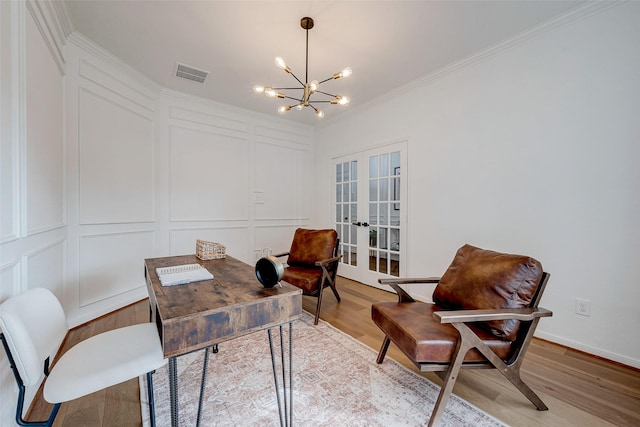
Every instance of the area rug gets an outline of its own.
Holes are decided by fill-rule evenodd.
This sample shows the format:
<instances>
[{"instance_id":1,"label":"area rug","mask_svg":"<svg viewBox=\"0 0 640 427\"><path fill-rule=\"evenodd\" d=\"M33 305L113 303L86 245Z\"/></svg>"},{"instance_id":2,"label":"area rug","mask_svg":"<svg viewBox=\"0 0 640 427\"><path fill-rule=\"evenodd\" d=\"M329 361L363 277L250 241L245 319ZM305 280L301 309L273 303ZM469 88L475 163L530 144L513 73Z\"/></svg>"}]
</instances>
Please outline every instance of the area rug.
<instances>
[{"instance_id":1,"label":"area rug","mask_svg":"<svg viewBox=\"0 0 640 427\"><path fill-rule=\"evenodd\" d=\"M426 426L440 389L437 385L411 371L389 357L380 365L375 363L377 352L322 320L314 327L312 316L304 311L303 317L293 323L293 424L299 426L363 427ZM267 332L260 332L219 344L219 353L210 354L201 426L280 426ZM204 356L202 350L178 358L179 410L180 426L196 426L199 388ZM453 394L441 422L441 426L507 426L496 419ZM166 366L153 375L156 410L156 422L159 427L170 426L168 371ZM150 425L145 377L140 378L142 420L145 427ZM289 334L285 326L285 338Z\"/></svg>"}]
</instances>

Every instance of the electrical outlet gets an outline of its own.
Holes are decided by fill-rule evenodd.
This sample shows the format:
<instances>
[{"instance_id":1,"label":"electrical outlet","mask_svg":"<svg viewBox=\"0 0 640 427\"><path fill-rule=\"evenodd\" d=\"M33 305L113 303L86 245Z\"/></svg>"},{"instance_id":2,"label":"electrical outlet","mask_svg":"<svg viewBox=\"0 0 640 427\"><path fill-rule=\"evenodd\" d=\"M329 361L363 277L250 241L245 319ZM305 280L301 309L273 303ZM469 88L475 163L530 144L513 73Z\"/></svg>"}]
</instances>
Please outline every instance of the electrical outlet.
<instances>
[{"instance_id":1,"label":"electrical outlet","mask_svg":"<svg viewBox=\"0 0 640 427\"><path fill-rule=\"evenodd\" d=\"M585 299L581 298L576 298L575 303L575 310L576 314L584 316L588 316L587 317L591 315L591 304L590 300Z\"/></svg>"}]
</instances>

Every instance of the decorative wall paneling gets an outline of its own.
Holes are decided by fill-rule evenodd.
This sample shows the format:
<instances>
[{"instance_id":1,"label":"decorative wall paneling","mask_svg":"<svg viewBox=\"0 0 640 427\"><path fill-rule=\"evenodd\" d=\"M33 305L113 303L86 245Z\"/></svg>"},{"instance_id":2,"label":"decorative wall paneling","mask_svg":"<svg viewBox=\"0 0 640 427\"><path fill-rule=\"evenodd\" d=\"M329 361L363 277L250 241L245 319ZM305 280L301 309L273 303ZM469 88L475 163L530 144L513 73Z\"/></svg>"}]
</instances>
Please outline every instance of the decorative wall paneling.
<instances>
[{"instance_id":1,"label":"decorative wall paneling","mask_svg":"<svg viewBox=\"0 0 640 427\"><path fill-rule=\"evenodd\" d=\"M247 259L246 255L249 251L249 230L247 226L235 226L227 224L228 225L212 225L207 227L177 228L171 228L169 231L169 250L168 255L176 255L191 254L195 253L196 243L197 238L222 244L226 246L226 253L237 258Z\"/></svg>"},{"instance_id":2,"label":"decorative wall paneling","mask_svg":"<svg viewBox=\"0 0 640 427\"><path fill-rule=\"evenodd\" d=\"M153 111L146 110L134 103L94 84L84 81L79 92L79 195L80 209L79 220L80 224L109 224L143 222L154 222L154 122Z\"/></svg>"},{"instance_id":3,"label":"decorative wall paneling","mask_svg":"<svg viewBox=\"0 0 640 427\"><path fill-rule=\"evenodd\" d=\"M29 13L25 28L26 45L25 68L25 134L21 141L22 166L21 175L23 194L23 217L26 235L30 235L64 226L66 205L64 176L65 168L64 161L63 104L63 64L56 60L59 49L52 48L46 35L41 32L43 25L37 25L38 19Z\"/></svg>"},{"instance_id":4,"label":"decorative wall paneling","mask_svg":"<svg viewBox=\"0 0 640 427\"><path fill-rule=\"evenodd\" d=\"M171 222L182 221L247 221L249 217L248 206L249 180L249 145L246 134L236 135L232 132L218 132L213 128L204 130L202 126L192 126L186 127L170 126L169 133L170 140L169 144L170 218Z\"/></svg>"},{"instance_id":5,"label":"decorative wall paneling","mask_svg":"<svg viewBox=\"0 0 640 427\"><path fill-rule=\"evenodd\" d=\"M146 289L140 267L143 259L156 255L155 201L156 187L155 155L156 145L156 102L159 88L75 32L70 38L68 58L69 70L67 87L68 105L68 168L70 201L69 247L68 278L66 292L69 303L70 324L79 324L146 296Z\"/></svg>"},{"instance_id":6,"label":"decorative wall paneling","mask_svg":"<svg viewBox=\"0 0 640 427\"><path fill-rule=\"evenodd\" d=\"M14 240L19 238L20 228L19 216L20 212L20 200L19 196L20 176L19 161L20 157L19 118L18 112L23 109L24 97L24 90L20 91L19 75L24 69L24 46L20 46L20 39L24 40L24 19L19 19L19 12L15 4L0 1L0 150L0 170L2 174L0 181L0 234L0 244Z\"/></svg>"},{"instance_id":7,"label":"decorative wall paneling","mask_svg":"<svg viewBox=\"0 0 640 427\"><path fill-rule=\"evenodd\" d=\"M63 293L65 274L65 240L61 239L50 243L26 253L23 257L22 262L23 281L27 284L27 289L40 288L46 288L53 292L57 296L59 300L63 301Z\"/></svg>"},{"instance_id":8,"label":"decorative wall paneling","mask_svg":"<svg viewBox=\"0 0 640 427\"><path fill-rule=\"evenodd\" d=\"M248 262L253 262L258 252L262 253L262 248L280 245L279 240L289 241L296 227L308 223L309 198L302 189L311 187L312 171L312 133L311 128L259 116L186 95L165 91L167 118L167 161L158 163L158 170L162 169L162 164L168 165L169 175L166 180L169 190L169 246L172 254L193 253L196 239L201 238L218 242L225 245L229 254Z\"/></svg>"},{"instance_id":9,"label":"decorative wall paneling","mask_svg":"<svg viewBox=\"0 0 640 427\"><path fill-rule=\"evenodd\" d=\"M30 0L0 3L0 263L0 301L34 287L50 288L64 302L67 249L67 205L64 119L65 115L64 77L66 72L65 45L65 30L67 26L57 8L48 2ZM0 357L0 425L13 425L16 397L14 381L5 356ZM38 386L26 390L26 404L28 405Z\"/></svg>"},{"instance_id":10,"label":"decorative wall paneling","mask_svg":"<svg viewBox=\"0 0 640 427\"><path fill-rule=\"evenodd\" d=\"M271 250L273 254L289 252L295 231L299 227L309 227L309 222L301 221L295 224L281 225L261 225L259 222L255 227L255 247L253 255L253 261L257 260L264 255L263 249L267 248Z\"/></svg>"},{"instance_id":11,"label":"decorative wall paneling","mask_svg":"<svg viewBox=\"0 0 640 427\"><path fill-rule=\"evenodd\" d=\"M131 297L138 298L146 292L141 292L140 283L144 281L141 268L144 257L151 257L154 253L154 230L139 230L141 231L114 232L99 234L84 235L80 237L79 252L79 306L84 307L124 294L131 293Z\"/></svg>"}]
</instances>

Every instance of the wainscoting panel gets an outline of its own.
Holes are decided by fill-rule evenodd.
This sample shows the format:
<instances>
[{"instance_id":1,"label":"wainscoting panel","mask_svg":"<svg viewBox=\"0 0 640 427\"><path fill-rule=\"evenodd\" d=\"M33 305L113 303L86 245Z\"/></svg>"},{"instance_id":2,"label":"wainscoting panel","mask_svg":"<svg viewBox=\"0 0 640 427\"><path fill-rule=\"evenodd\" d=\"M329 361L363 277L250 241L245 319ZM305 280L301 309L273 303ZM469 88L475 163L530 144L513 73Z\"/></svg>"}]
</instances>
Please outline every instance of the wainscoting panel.
<instances>
[{"instance_id":1,"label":"wainscoting panel","mask_svg":"<svg viewBox=\"0 0 640 427\"><path fill-rule=\"evenodd\" d=\"M24 161L25 169L21 171L25 185L26 197L23 202L26 210L22 215L26 222L24 229L28 235L64 226L66 201L64 180L65 174L63 131L63 76L59 67L31 14L27 14L26 21L26 126L23 144Z\"/></svg>"},{"instance_id":2,"label":"wainscoting panel","mask_svg":"<svg viewBox=\"0 0 640 427\"><path fill-rule=\"evenodd\" d=\"M257 201L255 214L256 220L273 220L280 219L293 220L309 218L309 208L312 198L312 174L313 168L312 153L309 148L302 149L295 147L257 142L255 146L255 160L256 158L254 188L257 193L261 193L261 201Z\"/></svg>"},{"instance_id":3,"label":"wainscoting panel","mask_svg":"<svg viewBox=\"0 0 640 427\"><path fill-rule=\"evenodd\" d=\"M196 240L199 239L220 243L226 247L226 253L236 258L249 263L253 260L247 259L248 249L248 236L249 230L245 227L218 227L214 228L202 228L170 229L170 255L181 255L194 254L196 251Z\"/></svg>"},{"instance_id":4,"label":"wainscoting panel","mask_svg":"<svg viewBox=\"0 0 640 427\"><path fill-rule=\"evenodd\" d=\"M216 114L209 112L198 111L194 109L184 108L183 107L171 106L169 109L169 115L170 119L180 120L198 125L200 124L220 129L223 129L245 133L249 132L249 123L245 120L238 120L228 117L228 115Z\"/></svg>"},{"instance_id":5,"label":"wainscoting panel","mask_svg":"<svg viewBox=\"0 0 640 427\"><path fill-rule=\"evenodd\" d=\"M0 52L0 104L0 169L2 173L0 183L0 243L18 239L18 218L19 196L18 192L19 174L19 166L18 162L19 150L17 131L14 118L17 114L15 106L16 102L16 88L18 84L16 75L21 64L13 47L19 43L11 38L11 34L18 22L11 19L11 4L4 2L0 2Z\"/></svg>"},{"instance_id":6,"label":"wainscoting panel","mask_svg":"<svg viewBox=\"0 0 640 427\"><path fill-rule=\"evenodd\" d=\"M92 84L91 88L81 88L79 95L79 160L80 224L152 222L154 219L154 126L152 114L135 104L97 86Z\"/></svg>"},{"instance_id":7,"label":"wainscoting panel","mask_svg":"<svg viewBox=\"0 0 640 427\"><path fill-rule=\"evenodd\" d=\"M0 301L4 301L8 298L18 293L19 282L20 278L19 273L20 273L19 269L20 265L16 260L0 267Z\"/></svg>"},{"instance_id":8,"label":"wainscoting panel","mask_svg":"<svg viewBox=\"0 0 640 427\"><path fill-rule=\"evenodd\" d=\"M154 255L154 230L142 230L129 232L89 235L81 236L79 244L79 306L82 307L120 294L134 290L145 286L143 260Z\"/></svg>"},{"instance_id":9,"label":"wainscoting panel","mask_svg":"<svg viewBox=\"0 0 640 427\"><path fill-rule=\"evenodd\" d=\"M198 130L175 126L169 126L169 165L170 221L247 220L249 215L248 208L249 180L249 163L246 159L249 155L248 141L244 138L218 134L212 131Z\"/></svg>"},{"instance_id":10,"label":"wainscoting panel","mask_svg":"<svg viewBox=\"0 0 640 427\"><path fill-rule=\"evenodd\" d=\"M65 240L60 240L34 250L24 255L22 263L25 274L22 280L22 292L28 289L41 288L46 288L53 292L60 301L64 301L62 292L64 285L65 245Z\"/></svg>"},{"instance_id":11,"label":"wainscoting panel","mask_svg":"<svg viewBox=\"0 0 640 427\"><path fill-rule=\"evenodd\" d=\"M256 259L262 256L262 249L266 248L270 248L274 254L288 252L291 246L292 240L296 229L300 227L305 228L309 228L304 225L284 225L280 226L268 225L264 226L256 226L255 231L255 248L253 248L259 252L253 253Z\"/></svg>"},{"instance_id":12,"label":"wainscoting panel","mask_svg":"<svg viewBox=\"0 0 640 427\"><path fill-rule=\"evenodd\" d=\"M265 137L274 141L285 141L289 143L293 143L308 147L313 137L308 128L303 128L297 129L292 126L287 128L274 126L272 125L268 126L263 124L256 124L254 132L259 137Z\"/></svg>"},{"instance_id":13,"label":"wainscoting panel","mask_svg":"<svg viewBox=\"0 0 640 427\"><path fill-rule=\"evenodd\" d=\"M105 67L105 65L93 57L91 60L79 59L79 76L89 82L91 82L121 97L128 103L133 103L147 111L155 111L155 102L152 95L147 87L139 85L139 82L130 82L131 77L126 75L122 75L115 70ZM129 108L134 109L134 107Z\"/></svg>"}]
</instances>

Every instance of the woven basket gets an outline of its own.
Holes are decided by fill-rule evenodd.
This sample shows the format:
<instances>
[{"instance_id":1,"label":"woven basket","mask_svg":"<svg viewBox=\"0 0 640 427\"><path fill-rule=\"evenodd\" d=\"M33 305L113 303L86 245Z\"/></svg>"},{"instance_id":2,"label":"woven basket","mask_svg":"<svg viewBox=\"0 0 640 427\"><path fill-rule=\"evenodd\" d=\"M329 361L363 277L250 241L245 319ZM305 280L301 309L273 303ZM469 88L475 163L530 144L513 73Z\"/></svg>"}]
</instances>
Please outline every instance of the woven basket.
<instances>
[{"instance_id":1,"label":"woven basket","mask_svg":"<svg viewBox=\"0 0 640 427\"><path fill-rule=\"evenodd\" d=\"M198 239L196 243L196 256L202 260L221 259L226 257L225 246L218 243L212 242L207 241Z\"/></svg>"}]
</instances>

